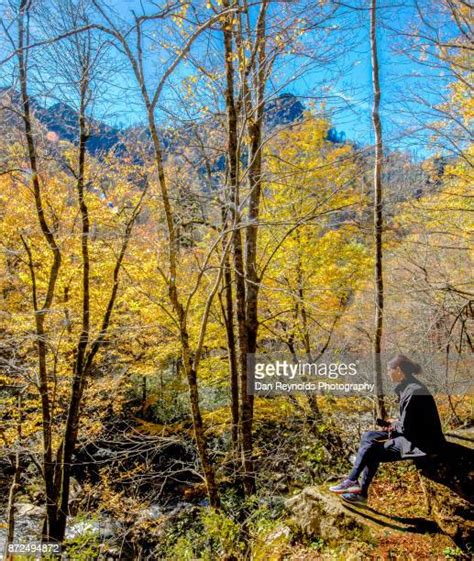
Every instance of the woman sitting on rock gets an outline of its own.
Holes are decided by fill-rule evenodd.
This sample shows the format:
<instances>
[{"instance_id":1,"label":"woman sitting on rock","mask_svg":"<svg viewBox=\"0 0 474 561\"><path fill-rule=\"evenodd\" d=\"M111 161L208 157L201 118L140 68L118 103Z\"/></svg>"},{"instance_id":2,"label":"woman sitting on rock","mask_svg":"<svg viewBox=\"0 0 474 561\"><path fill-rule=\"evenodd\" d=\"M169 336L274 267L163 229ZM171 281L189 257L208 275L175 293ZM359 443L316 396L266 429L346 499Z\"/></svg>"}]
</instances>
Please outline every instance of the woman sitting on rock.
<instances>
[{"instance_id":1,"label":"woman sitting on rock","mask_svg":"<svg viewBox=\"0 0 474 561\"><path fill-rule=\"evenodd\" d=\"M383 430L364 432L353 468L346 479L337 485L330 487L331 492L341 494L345 501L362 505L366 503L370 484L381 462L392 462L437 454L445 441L435 401L427 388L414 375L421 373L421 367L404 355L398 355L388 363L388 375L392 382L396 384L395 391L399 398L400 406L399 419L389 419Z\"/></svg>"}]
</instances>

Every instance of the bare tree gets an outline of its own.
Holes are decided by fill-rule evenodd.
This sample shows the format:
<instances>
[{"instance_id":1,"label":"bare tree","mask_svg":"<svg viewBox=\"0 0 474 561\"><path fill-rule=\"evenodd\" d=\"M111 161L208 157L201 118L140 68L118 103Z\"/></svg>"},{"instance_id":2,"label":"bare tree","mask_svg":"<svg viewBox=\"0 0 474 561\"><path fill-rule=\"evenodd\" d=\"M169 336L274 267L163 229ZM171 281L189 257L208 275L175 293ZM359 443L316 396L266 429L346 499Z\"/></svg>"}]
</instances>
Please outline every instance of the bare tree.
<instances>
[{"instance_id":1,"label":"bare tree","mask_svg":"<svg viewBox=\"0 0 474 561\"><path fill-rule=\"evenodd\" d=\"M178 263L180 251L176 227L176 215L170 196L168 181L165 172L165 162L156 113L166 82L177 67L188 55L194 43L203 32L235 10L235 8L226 9L201 23L195 23L187 38L155 86L148 85L144 69L144 28L146 24L162 20L172 13L177 17L176 6L166 7L162 10L151 15L136 16L132 27L123 32L119 28L101 5L95 0L94 4L106 22L101 30L113 36L129 60L134 75L137 81L146 112L148 129L151 138L160 194L165 216L168 238L168 272L164 276L168 289L168 294L176 319L181 347L183 366L188 382L195 439L211 505L218 508L220 504L214 468L209 455L199 400L198 381L198 368L201 357L211 306L221 282L223 268L229 245L225 247L215 280L208 294L201 320L201 326L196 348L191 348L188 320L190 304L203 278L203 271L199 275L196 284L187 299L181 292L178 282ZM212 245L206 261L216 250L218 246L217 242ZM136 38L133 47L131 37Z\"/></svg>"},{"instance_id":2,"label":"bare tree","mask_svg":"<svg viewBox=\"0 0 474 561\"><path fill-rule=\"evenodd\" d=\"M138 202L127 219L110 281L110 292L103 316L95 319L99 325L98 335L91 337L90 297L91 267L89 254L90 234L89 210L85 198L85 168L87 155L86 146L89 133L86 113L91 97L91 74L94 64L93 58L94 48L89 31L83 35L73 34L71 46L79 79L77 83L80 103L78 122L77 169L71 170L75 178L78 206L81 219L82 299L82 326L75 350L71 391L67 408L67 419L57 451L53 450L53 437L54 425L53 412L55 405L50 383L51 375L48 365L49 352L47 319L57 295L57 283L62 261L61 247L54 227L50 222L44 200L40 168L42 164L35 133L35 123L29 91L29 60L30 36L28 24L32 2L21 0L18 11L18 65L23 121L37 217L44 239L52 254L52 259L45 297L42 303L37 281L37 264L34 259L32 249L26 237L22 236L31 278L33 311L35 320L40 394L42 407L43 447L43 476L45 484L47 516L43 530L44 539L61 542L64 538L69 504L70 478L74 452L78 437L81 408L85 387L97 354L106 340L118 294L120 273L130 240L133 227L141 208L146 189L142 191ZM78 19L86 16L81 5L77 5ZM70 3L67 7L70 14L74 14L74 7ZM78 24L74 17L72 24Z\"/></svg>"},{"instance_id":3,"label":"bare tree","mask_svg":"<svg viewBox=\"0 0 474 561\"><path fill-rule=\"evenodd\" d=\"M370 21L370 35L372 70L373 103L372 116L372 121L375 134L374 185L374 227L375 271L375 329L373 343L376 401L376 413L378 417L384 418L386 413L383 396L382 381L382 364L381 357L383 330L384 293L383 270L383 209L382 186L383 146L382 123L381 125L380 110L381 91L379 73L379 64L377 42L377 9L377 0L371 0Z\"/></svg>"}]
</instances>

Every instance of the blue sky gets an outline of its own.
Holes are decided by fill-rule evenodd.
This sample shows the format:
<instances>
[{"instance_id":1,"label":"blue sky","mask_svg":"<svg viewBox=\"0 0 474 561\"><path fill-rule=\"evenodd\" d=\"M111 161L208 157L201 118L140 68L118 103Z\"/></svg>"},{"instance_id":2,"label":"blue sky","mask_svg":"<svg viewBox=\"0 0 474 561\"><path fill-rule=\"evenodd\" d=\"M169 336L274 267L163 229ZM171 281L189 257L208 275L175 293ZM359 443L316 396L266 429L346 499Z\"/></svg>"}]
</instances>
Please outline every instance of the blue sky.
<instances>
[{"instance_id":1,"label":"blue sky","mask_svg":"<svg viewBox=\"0 0 474 561\"><path fill-rule=\"evenodd\" d=\"M372 143L371 109L372 97L368 0L353 0L353 5L363 9L342 8L327 25L331 30L307 33L302 40L305 52L328 58L337 53L335 60L322 65L304 56L285 56L278 60L268 91L269 96L290 92L299 97L308 108L313 107L317 110L324 106L337 130L344 130L348 139L363 144ZM382 115L386 144L391 148L406 148L421 157L429 151L425 135L416 131L416 121L425 119L420 105L412 100L412 95L421 92L428 104L435 104L448 78L439 75L441 70L418 64L402 53L404 45L398 30L407 28L415 19L414 0L407 0L401 5L395 0L380 1L378 39L382 92ZM129 126L144 121L143 105L127 60L115 52L110 54L108 72L103 86L101 101L95 105L95 116L117 126ZM165 124L176 122L191 108L191 103L184 109L177 101L180 82L196 71L188 64L182 64L174 74L164 95L164 103L159 112L159 119ZM197 59L214 61L222 67L222 37L219 31L204 35L194 46L192 53ZM146 71L151 81L162 72L167 56L164 50L150 52L145 65ZM216 96L202 79L194 86L201 104L216 108L223 103L222 97ZM116 15L127 21L133 21L132 10L142 10L136 0L119 0L112 5ZM47 103L55 102L63 95L67 97L67 93L57 86L57 78L45 74L42 70L42 87L49 82L50 96ZM273 3L270 8L269 29L279 17L283 4ZM304 5L294 2L292 6Z\"/></svg>"},{"instance_id":2,"label":"blue sky","mask_svg":"<svg viewBox=\"0 0 474 561\"><path fill-rule=\"evenodd\" d=\"M434 105L440 101L439 92L445 92L449 78L442 69L418 63L402 51L406 48L406 41L396 30L407 30L412 22L416 21L416 13L412 0L401 5L394 0L380 2L379 25L377 34L382 98L381 110L385 141L390 148L399 148L408 150L418 157L424 157L430 150L426 141L426 131L417 131L416 118L423 122L425 109L415 97L419 93L427 104ZM339 62L344 72L328 83L328 92L331 97L327 105L333 112L333 122L336 128L346 131L347 138L364 144L373 142L373 132L371 120L372 98L372 71L369 32L369 14L367 10L349 14L349 10L342 10L338 19L345 22L351 17L358 29L354 31L349 41L349 46L340 56ZM318 90L323 79L323 71L316 70L308 73L292 83L286 90L296 95L311 96L312 89ZM445 32L449 33L449 22L446 22ZM360 6L368 2L358 2Z\"/></svg>"},{"instance_id":3,"label":"blue sky","mask_svg":"<svg viewBox=\"0 0 474 561\"><path fill-rule=\"evenodd\" d=\"M278 62L276 76L269 90L269 96L274 92L288 92L298 96L308 108L314 104L317 108L324 100L325 107L332 114L333 124L340 130L344 130L348 138L362 144L371 143L373 138L371 122L372 92L368 10L352 10L343 7L332 23L336 29L324 39L337 45L341 52L336 63L323 68L311 63L300 57L288 57ZM437 102L437 93L446 79L431 68L416 63L400 52L402 41L396 30L406 29L416 16L412 0L408 0L401 5L395 0L387 0L384 4L380 3L378 39L382 91L382 115L386 142L389 147L407 149L420 156L425 155L428 149L424 135L415 131L413 115L421 115L418 104L410 100L410 92L423 92L423 96L431 105ZM125 101L116 102L114 120L123 124L133 123L141 120L143 115L140 101L129 95ZM137 5L133 0L121 0L114 7L126 18L132 7ZM197 43L194 49L195 56L200 57L200 49L208 48L212 42L220 49L220 34L216 33L213 41ZM192 70L183 65L173 78L172 83L176 84ZM310 34L304 39L308 49L312 48L311 41L319 38ZM149 60L149 72L153 73L157 61ZM121 82L128 82L127 88L134 82L127 77L122 77ZM369 4L363 0L354 4L364 8ZM168 94L173 107L173 95L170 90ZM321 49L321 44L315 43L314 50ZM279 10L278 3L271 10ZM117 93L116 100L122 97ZM346 46L340 49L341 44Z\"/></svg>"}]
</instances>

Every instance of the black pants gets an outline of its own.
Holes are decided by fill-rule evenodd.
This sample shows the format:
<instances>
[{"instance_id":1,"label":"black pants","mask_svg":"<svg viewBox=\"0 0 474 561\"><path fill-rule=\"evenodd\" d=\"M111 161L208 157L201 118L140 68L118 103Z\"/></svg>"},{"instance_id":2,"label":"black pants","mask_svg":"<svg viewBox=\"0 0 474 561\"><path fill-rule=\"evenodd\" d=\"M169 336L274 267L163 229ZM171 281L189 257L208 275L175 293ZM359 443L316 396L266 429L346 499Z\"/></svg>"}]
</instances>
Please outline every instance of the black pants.
<instances>
[{"instance_id":1,"label":"black pants","mask_svg":"<svg viewBox=\"0 0 474 561\"><path fill-rule=\"evenodd\" d=\"M396 439L392 439L386 440L388 436L387 432L381 431L368 431L363 434L353 469L349 475L348 478L356 482L362 474L361 485L361 495L367 496L369 486L374 477L381 462L393 462L403 460L399 443ZM376 442L383 439L385 442Z\"/></svg>"}]
</instances>

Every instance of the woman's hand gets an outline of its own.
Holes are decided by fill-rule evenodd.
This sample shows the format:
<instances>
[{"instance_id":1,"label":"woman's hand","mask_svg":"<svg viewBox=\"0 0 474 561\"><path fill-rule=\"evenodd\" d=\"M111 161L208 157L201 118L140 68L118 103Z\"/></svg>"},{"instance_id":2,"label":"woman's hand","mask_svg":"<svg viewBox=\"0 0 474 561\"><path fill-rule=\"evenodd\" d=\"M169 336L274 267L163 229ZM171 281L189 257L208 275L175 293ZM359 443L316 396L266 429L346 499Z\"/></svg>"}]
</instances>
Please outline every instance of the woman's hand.
<instances>
[{"instance_id":1,"label":"woman's hand","mask_svg":"<svg viewBox=\"0 0 474 561\"><path fill-rule=\"evenodd\" d=\"M395 418L390 418L386 421L390 423L387 429L389 433L394 432L396 432L397 428L396 430L395 422L399 420Z\"/></svg>"},{"instance_id":2,"label":"woman's hand","mask_svg":"<svg viewBox=\"0 0 474 561\"><path fill-rule=\"evenodd\" d=\"M385 420L389 423L388 425L381 427L381 430L388 433L392 432L396 430L396 428L394 425L394 424L398 419L393 418L389 418Z\"/></svg>"}]
</instances>

